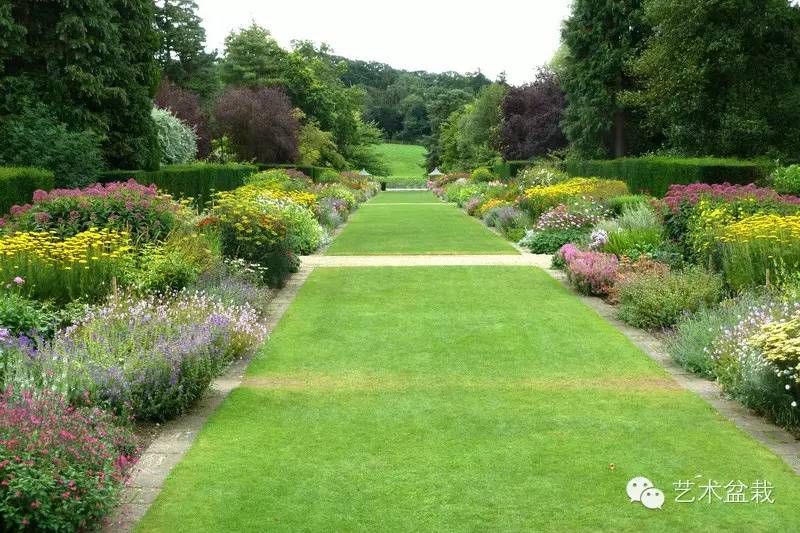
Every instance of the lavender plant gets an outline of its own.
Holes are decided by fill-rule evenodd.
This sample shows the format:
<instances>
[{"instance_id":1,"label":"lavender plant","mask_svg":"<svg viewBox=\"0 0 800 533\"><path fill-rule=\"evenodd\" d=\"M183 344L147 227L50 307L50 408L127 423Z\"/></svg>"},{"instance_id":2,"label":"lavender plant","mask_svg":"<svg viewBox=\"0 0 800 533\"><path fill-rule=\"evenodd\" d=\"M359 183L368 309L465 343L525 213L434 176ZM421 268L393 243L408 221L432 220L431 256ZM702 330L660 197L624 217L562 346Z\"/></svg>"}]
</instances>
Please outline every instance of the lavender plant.
<instances>
[{"instance_id":1,"label":"lavender plant","mask_svg":"<svg viewBox=\"0 0 800 533\"><path fill-rule=\"evenodd\" d=\"M83 320L59 334L43 346L36 357L40 375L46 376L47 385L74 399L88 392L93 400L121 415L150 420L166 420L182 413L197 401L213 379L233 359L247 354L266 338L267 330L260 322L258 313L248 305L226 305L201 292L164 295L137 300L130 298L113 300L102 306L91 308Z\"/></svg>"}]
</instances>

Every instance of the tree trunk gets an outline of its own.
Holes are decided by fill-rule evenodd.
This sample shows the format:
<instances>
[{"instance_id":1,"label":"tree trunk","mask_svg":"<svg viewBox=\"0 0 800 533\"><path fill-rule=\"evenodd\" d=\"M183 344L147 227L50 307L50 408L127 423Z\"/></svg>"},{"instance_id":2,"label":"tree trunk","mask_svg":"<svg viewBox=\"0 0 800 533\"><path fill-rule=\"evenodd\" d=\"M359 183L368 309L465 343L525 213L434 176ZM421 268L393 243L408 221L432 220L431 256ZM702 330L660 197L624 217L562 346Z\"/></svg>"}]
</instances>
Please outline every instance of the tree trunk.
<instances>
[{"instance_id":1,"label":"tree trunk","mask_svg":"<svg viewBox=\"0 0 800 533\"><path fill-rule=\"evenodd\" d=\"M614 157L619 158L624 157L625 153L624 124L624 110L618 109L614 111L613 119L614 141Z\"/></svg>"}]
</instances>

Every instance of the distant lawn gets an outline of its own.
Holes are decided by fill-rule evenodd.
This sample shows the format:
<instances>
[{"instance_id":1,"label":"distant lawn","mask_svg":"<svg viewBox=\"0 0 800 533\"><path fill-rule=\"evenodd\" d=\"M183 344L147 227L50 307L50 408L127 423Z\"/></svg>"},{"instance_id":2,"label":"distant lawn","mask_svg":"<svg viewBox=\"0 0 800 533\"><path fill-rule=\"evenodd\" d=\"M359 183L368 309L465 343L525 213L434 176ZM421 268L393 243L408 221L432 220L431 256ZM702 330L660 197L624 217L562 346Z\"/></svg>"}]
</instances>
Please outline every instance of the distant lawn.
<instances>
[{"instance_id":1,"label":"distant lawn","mask_svg":"<svg viewBox=\"0 0 800 533\"><path fill-rule=\"evenodd\" d=\"M710 405L677 385L621 333L544 272L530 267L412 267L408 268L319 268L313 273L246 374L244 385L234 391L207 423L184 460L172 471L160 495L138 527L139 532L346 531L665 531L796 531L800 480L781 460L718 414ZM768 480L774 487L774 503L676 503L673 483L687 479L695 483L694 498L709 478L724 485L731 481ZM625 490L629 478L647 475L667 495L663 510L652 511L628 500Z\"/></svg>"},{"instance_id":2,"label":"distant lawn","mask_svg":"<svg viewBox=\"0 0 800 533\"><path fill-rule=\"evenodd\" d=\"M426 149L423 146L386 143L378 145L374 148L377 153L384 158L389 167L391 176L402 177L419 177L425 174L424 162L425 162Z\"/></svg>"},{"instance_id":3,"label":"distant lawn","mask_svg":"<svg viewBox=\"0 0 800 533\"><path fill-rule=\"evenodd\" d=\"M489 231L480 223L452 205L441 203L428 191L418 192L386 192L362 206L350 219L347 226L328 249L327 255L391 255L414 254L518 254L517 250L502 238ZM391 205L395 203L407 205Z\"/></svg>"}]
</instances>

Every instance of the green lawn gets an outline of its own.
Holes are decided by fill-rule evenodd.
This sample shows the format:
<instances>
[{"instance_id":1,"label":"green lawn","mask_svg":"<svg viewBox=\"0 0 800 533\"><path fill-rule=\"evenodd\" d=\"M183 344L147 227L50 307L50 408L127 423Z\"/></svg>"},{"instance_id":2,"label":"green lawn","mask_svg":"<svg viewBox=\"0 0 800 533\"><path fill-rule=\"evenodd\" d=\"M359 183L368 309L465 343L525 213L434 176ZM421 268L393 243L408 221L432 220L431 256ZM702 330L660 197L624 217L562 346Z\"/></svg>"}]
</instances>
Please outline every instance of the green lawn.
<instances>
[{"instance_id":1,"label":"green lawn","mask_svg":"<svg viewBox=\"0 0 800 533\"><path fill-rule=\"evenodd\" d=\"M482 224L451 205L440 202L428 191L414 192L390 192L382 193L359 209L350 219L347 226L328 249L327 255L386 255L411 254L518 254L516 250L507 241L486 229Z\"/></svg>"},{"instance_id":2,"label":"green lawn","mask_svg":"<svg viewBox=\"0 0 800 533\"><path fill-rule=\"evenodd\" d=\"M245 385L234 391L202 431L184 461L175 468L157 500L139 526L139 531L523 531L788 531L796 529L800 479L776 457L729 423L698 397L683 390L620 333L543 272L529 267L411 267L318 269L311 275L265 347L248 368ZM688 479L699 482L695 475L720 481L765 479L774 485L774 504L676 503L672 483ZM628 479L645 474L668 495L663 510L651 511L629 501L624 491Z\"/></svg>"},{"instance_id":3,"label":"green lawn","mask_svg":"<svg viewBox=\"0 0 800 533\"><path fill-rule=\"evenodd\" d=\"M423 176L425 173L424 165L425 161L426 150L423 146L386 143L375 146L375 150L388 164L391 176L404 177L414 177Z\"/></svg>"}]
</instances>

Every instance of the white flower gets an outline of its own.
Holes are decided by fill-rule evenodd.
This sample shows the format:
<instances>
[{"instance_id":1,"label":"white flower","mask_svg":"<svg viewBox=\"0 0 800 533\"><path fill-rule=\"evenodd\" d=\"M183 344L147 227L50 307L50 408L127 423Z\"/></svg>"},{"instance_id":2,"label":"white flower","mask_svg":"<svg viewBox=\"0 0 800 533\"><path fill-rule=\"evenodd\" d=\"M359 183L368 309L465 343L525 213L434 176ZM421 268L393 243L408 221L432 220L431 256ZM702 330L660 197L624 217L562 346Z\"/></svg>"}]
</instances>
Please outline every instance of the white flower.
<instances>
[{"instance_id":1,"label":"white flower","mask_svg":"<svg viewBox=\"0 0 800 533\"><path fill-rule=\"evenodd\" d=\"M797 407L797 403L796 401L792 401L791 404L792 407Z\"/></svg>"}]
</instances>

